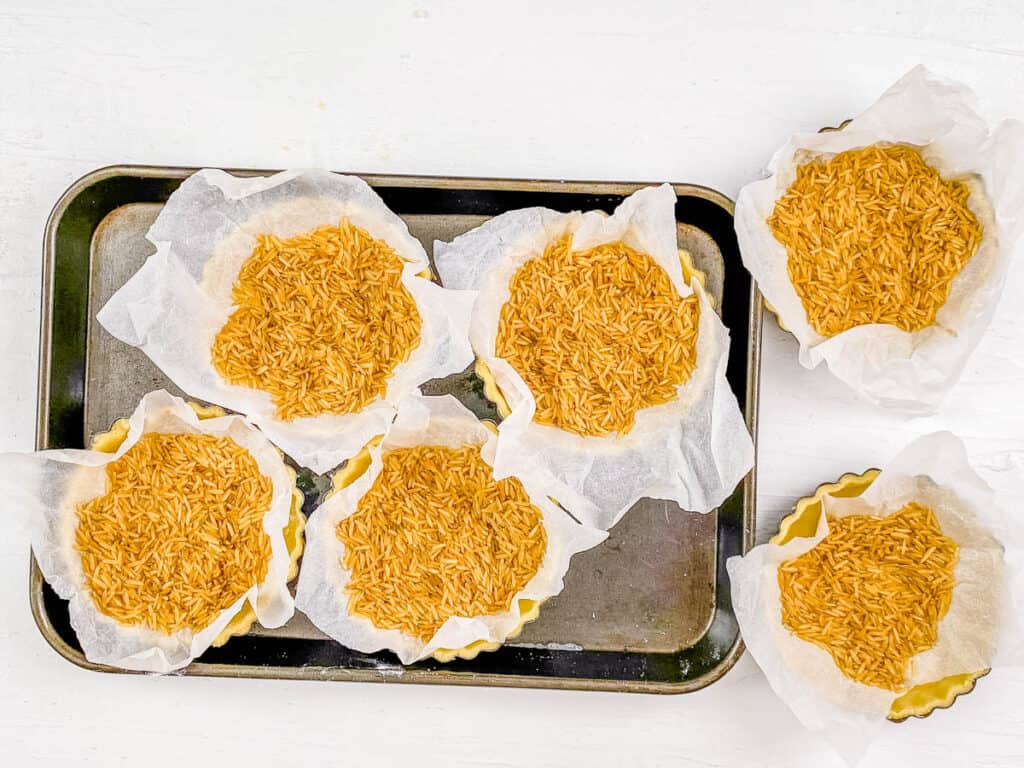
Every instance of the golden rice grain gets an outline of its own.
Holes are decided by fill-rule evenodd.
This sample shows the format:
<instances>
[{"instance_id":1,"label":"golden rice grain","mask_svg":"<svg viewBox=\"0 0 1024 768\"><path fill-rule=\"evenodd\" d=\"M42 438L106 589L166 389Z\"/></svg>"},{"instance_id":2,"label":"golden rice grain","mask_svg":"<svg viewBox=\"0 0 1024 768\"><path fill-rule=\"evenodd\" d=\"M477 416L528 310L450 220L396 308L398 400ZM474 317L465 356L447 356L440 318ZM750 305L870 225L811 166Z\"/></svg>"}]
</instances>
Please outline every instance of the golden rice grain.
<instances>
[{"instance_id":1,"label":"golden rice grain","mask_svg":"<svg viewBox=\"0 0 1024 768\"><path fill-rule=\"evenodd\" d=\"M385 393L389 376L419 343L422 322L414 300L400 279L404 263L391 247L345 220L337 227L326 226L286 240L261 234L250 258L244 263L231 293L236 309L216 336L211 352L214 368L229 383L267 391L274 401L278 418L288 420L310 416L353 413Z\"/></svg>"},{"instance_id":2,"label":"golden rice grain","mask_svg":"<svg viewBox=\"0 0 1024 768\"><path fill-rule=\"evenodd\" d=\"M830 520L830 533L809 552L783 563L778 571L783 623L792 633L828 651L843 674L858 682L892 691L903 688L909 659L935 645L939 622L951 605L958 551L956 543L943 535L931 509L912 502L895 513L881 518L861 514Z\"/></svg>"},{"instance_id":3,"label":"golden rice grain","mask_svg":"<svg viewBox=\"0 0 1024 768\"><path fill-rule=\"evenodd\" d=\"M696 294L681 299L665 271L651 258L618 241L584 251L572 251L569 235L550 244L542 255L523 264L510 281L510 297L501 310L495 351L520 374L536 399L535 421L584 435L604 435L629 432L640 409L674 400L678 386L686 382L696 367L699 306Z\"/></svg>"},{"instance_id":4,"label":"golden rice grain","mask_svg":"<svg viewBox=\"0 0 1024 768\"><path fill-rule=\"evenodd\" d=\"M427 642L449 617L489 615L509 610L514 596L536 575L546 551L547 539L541 512L531 504L520 482L515 477L494 481L491 467L481 458L479 447L420 446L383 453L383 468L370 490L360 499L356 512L338 524L336 534L345 547L343 565L353 574L347 586L349 613L366 617L379 629L396 629Z\"/></svg>"},{"instance_id":5,"label":"golden rice grain","mask_svg":"<svg viewBox=\"0 0 1024 768\"><path fill-rule=\"evenodd\" d=\"M829 337L863 324L884 323L912 333L933 324L950 291L951 283L978 248L983 229L967 204L969 189L962 181L944 180L935 169L928 165L917 148L904 145L876 145L842 152L827 160L813 160L797 167L797 178L777 202L768 222L775 237L785 246L788 256L788 275L806 311L809 324L821 335Z\"/></svg>"},{"instance_id":6,"label":"golden rice grain","mask_svg":"<svg viewBox=\"0 0 1024 768\"><path fill-rule=\"evenodd\" d=\"M182 630L200 631L266 576L271 555L270 540L263 528L263 518L272 503L272 484L261 472L252 456L231 439L209 435L147 433L118 459L106 465L106 493L78 506L75 547L80 556L86 584L97 610L123 624L144 627L167 634Z\"/></svg>"}]
</instances>

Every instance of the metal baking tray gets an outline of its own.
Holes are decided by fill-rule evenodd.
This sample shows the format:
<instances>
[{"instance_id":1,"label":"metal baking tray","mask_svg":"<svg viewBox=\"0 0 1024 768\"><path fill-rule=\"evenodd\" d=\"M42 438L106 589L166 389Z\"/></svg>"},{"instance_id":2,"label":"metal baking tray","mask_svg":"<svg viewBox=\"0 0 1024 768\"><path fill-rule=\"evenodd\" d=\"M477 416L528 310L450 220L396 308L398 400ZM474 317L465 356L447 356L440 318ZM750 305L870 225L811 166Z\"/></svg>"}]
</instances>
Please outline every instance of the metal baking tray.
<instances>
[{"instance_id":1,"label":"metal baking tray","mask_svg":"<svg viewBox=\"0 0 1024 768\"><path fill-rule=\"evenodd\" d=\"M561 594L545 603L538 619L500 650L446 664L429 660L403 667L391 653L363 654L348 649L320 633L301 613L277 630L257 629L209 650L179 674L236 677L436 683L675 693L697 690L719 679L740 657L742 646L731 604L726 558L746 551L752 544L755 516L755 478L752 472L720 508L708 514L683 512L667 501L640 500L600 546L574 557ZM160 387L180 393L142 353L117 341L94 321L98 310L154 250L144 235L170 194L194 169L120 166L97 170L76 181L58 201L49 219L44 241L37 449L84 447L91 435L132 412L143 393ZM497 180L363 175L431 254L434 239L447 240L506 210L542 205L561 211L613 208L641 184ZM708 277L708 287L733 338L727 372L756 442L761 307L749 275L742 267L733 230L733 202L716 191L695 185L676 184L679 239ZM86 661L69 622L68 607L45 582L33 558L30 576L30 606L41 633L58 653L79 667L108 672L121 671ZM471 371L427 384L428 393L452 392L481 417L499 419ZM309 513L325 487L326 479L302 470L299 478ZM234 171L243 175L268 172Z\"/></svg>"}]
</instances>

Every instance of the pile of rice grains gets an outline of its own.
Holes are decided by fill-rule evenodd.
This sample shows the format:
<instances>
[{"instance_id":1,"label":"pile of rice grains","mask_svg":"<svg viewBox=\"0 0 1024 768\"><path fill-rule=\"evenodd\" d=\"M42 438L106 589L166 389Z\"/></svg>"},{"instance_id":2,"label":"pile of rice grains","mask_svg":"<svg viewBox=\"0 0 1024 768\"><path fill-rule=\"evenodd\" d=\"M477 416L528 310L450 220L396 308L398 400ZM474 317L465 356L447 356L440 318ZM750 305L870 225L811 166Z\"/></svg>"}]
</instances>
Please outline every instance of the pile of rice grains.
<instances>
[{"instance_id":1,"label":"pile of rice grains","mask_svg":"<svg viewBox=\"0 0 1024 768\"><path fill-rule=\"evenodd\" d=\"M230 439L202 434L146 434L119 458L107 465L107 493L78 506L74 546L80 555L86 584L98 611L123 624L148 628L168 635L180 630L201 631L253 586L265 580L271 555L271 543L263 528L263 518L272 503L272 484L260 471L252 455Z\"/></svg>"},{"instance_id":2,"label":"pile of rice grains","mask_svg":"<svg viewBox=\"0 0 1024 768\"><path fill-rule=\"evenodd\" d=\"M542 255L524 263L510 281L510 297L501 310L495 351L522 376L537 401L535 421L590 437L630 431L638 410L675 399L677 387L688 380L696 366L699 305L696 294L681 299L664 270L651 258L620 242L601 245L586 251L572 251L570 235L551 243Z\"/></svg>"},{"instance_id":3,"label":"pile of rice grains","mask_svg":"<svg viewBox=\"0 0 1024 768\"><path fill-rule=\"evenodd\" d=\"M952 282L975 252L982 238L982 227L967 204L969 189L962 181L943 179L936 169L928 165L917 148L905 145L875 145L843 152L829 159L816 159L798 166L796 179L776 204L768 223L775 237L785 246L788 256L788 275L802 303L813 330L828 338L861 324L887 323L912 333L935 323L936 313L946 301Z\"/></svg>"},{"instance_id":4,"label":"pile of rice grains","mask_svg":"<svg viewBox=\"0 0 1024 768\"><path fill-rule=\"evenodd\" d=\"M329 414L353 413L385 393L389 376L420 342L421 318L414 300L401 281L404 262L388 245L345 220L338 227L328 226L285 240L263 234L239 273L231 296L237 308L217 334L211 351L213 366L227 382L269 392L281 420Z\"/></svg>"},{"instance_id":5,"label":"pile of rice grains","mask_svg":"<svg viewBox=\"0 0 1024 768\"><path fill-rule=\"evenodd\" d=\"M936 644L938 624L951 604L958 545L943 534L930 508L912 502L895 513L885 517L855 515L829 520L830 532L820 543L804 554L783 563L778 570L783 625L797 636L826 650L844 675L860 683L896 692L903 688L909 659Z\"/></svg>"},{"instance_id":6,"label":"pile of rice grains","mask_svg":"<svg viewBox=\"0 0 1024 768\"><path fill-rule=\"evenodd\" d=\"M488 615L510 610L512 599L538 571L546 551L547 539L540 511L531 504L520 482L515 477L494 481L491 467L481 458L479 447L420 446L383 453L383 468L370 490L360 500L356 512L338 524L336 534L345 547L343 564L352 574L347 586L349 613L366 617L379 629L396 629L426 642L450 616Z\"/></svg>"}]
</instances>

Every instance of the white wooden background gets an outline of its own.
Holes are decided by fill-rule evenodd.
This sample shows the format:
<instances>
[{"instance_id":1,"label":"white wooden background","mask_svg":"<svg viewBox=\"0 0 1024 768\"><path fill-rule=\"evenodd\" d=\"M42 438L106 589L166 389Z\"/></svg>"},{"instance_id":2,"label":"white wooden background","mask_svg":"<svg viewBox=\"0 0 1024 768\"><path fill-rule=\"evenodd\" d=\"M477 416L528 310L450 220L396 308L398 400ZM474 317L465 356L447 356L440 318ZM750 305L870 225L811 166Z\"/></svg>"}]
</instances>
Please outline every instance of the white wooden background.
<instances>
[{"instance_id":1,"label":"white wooden background","mask_svg":"<svg viewBox=\"0 0 1024 768\"><path fill-rule=\"evenodd\" d=\"M29 449L33 442L41 236L49 208L71 180L96 167L117 163L269 167L319 166L357 172L700 182L734 196L790 132L833 124L858 111L917 62L975 86L987 117L1024 116L1024 4L1019 0L863 0L843 2L742 0L518 2L281 2L0 2L0 449ZM28 536L15 521L0 538L0 761L4 765L195 765L220 763L457 766L837 766L838 760L823 743L808 736L772 694L748 656L721 682L697 694L675 697L427 687L103 676L80 671L57 657L38 636L26 603ZM1024 475L1024 265L1017 264L993 326L941 417L908 422L860 404L823 370L808 372L797 366L794 343L770 323L765 333L759 473L761 529L767 532L796 497L838 474L883 462L911 437L943 426L965 437L974 460L991 482L1008 489ZM1024 765L1024 674L996 673L948 712L893 728L868 752L863 765Z\"/></svg>"}]
</instances>

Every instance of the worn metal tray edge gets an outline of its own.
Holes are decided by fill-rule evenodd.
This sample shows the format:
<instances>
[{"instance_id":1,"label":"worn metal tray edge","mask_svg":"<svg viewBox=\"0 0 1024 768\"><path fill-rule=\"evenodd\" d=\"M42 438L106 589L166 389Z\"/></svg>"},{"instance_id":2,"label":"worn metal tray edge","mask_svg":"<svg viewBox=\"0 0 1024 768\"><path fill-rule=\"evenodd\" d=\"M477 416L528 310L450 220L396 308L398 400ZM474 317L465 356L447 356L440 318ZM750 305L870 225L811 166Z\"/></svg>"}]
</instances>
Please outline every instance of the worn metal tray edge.
<instances>
[{"instance_id":1,"label":"worn metal tray edge","mask_svg":"<svg viewBox=\"0 0 1024 768\"><path fill-rule=\"evenodd\" d=\"M443 189L492 189L496 184L511 189L564 192L592 192L594 187L600 187L605 194L627 194L639 188L661 183L657 181L628 181L532 179L513 177L484 177L440 176L409 174L399 175L344 171L346 175L358 176L372 186L417 187L428 186ZM127 164L103 166L87 173L73 182L60 197L51 212L47 227L48 232L51 225L55 226L68 203L90 186L105 179L123 175L136 175L156 178L181 179L212 166L154 166ZM668 182L677 190L714 201L730 212L734 212L734 202L716 189L699 184ZM281 173L281 169L226 168L225 171L237 176L261 176Z\"/></svg>"},{"instance_id":2,"label":"worn metal tray edge","mask_svg":"<svg viewBox=\"0 0 1024 768\"><path fill-rule=\"evenodd\" d=\"M700 677L676 683L655 681L503 675L396 667L393 673L381 674L380 670L315 666L296 667L248 666L195 662L176 674L230 678L380 682L570 690L586 690L637 693L679 694L697 691L719 680L734 666L746 649L738 633L733 645L714 668ZM46 298L51 298L57 226L69 204L99 181L125 174L164 178L184 178L201 168L134 165L110 165L88 172L73 182L58 199L48 217L44 233L43 250L39 360L37 392L36 450L44 449L48 441L47 407L49 388L52 309ZM627 194L653 182L572 181L351 173L374 185L485 189L500 185L515 189L570 192L591 191L596 187L609 194ZM763 310L763 300L755 282L751 283L748 343L749 372L745 403L745 421L754 441L755 467L744 480L743 553L752 546L756 521L756 463ZM42 600L44 579L34 555L30 552L29 597L33 620L47 644L61 657L83 670L127 674L147 674L91 662L60 638L45 611ZM722 193L702 185L672 183L674 190L709 200L734 213L734 202ZM251 169L224 169L237 176L271 175L279 171Z\"/></svg>"}]
</instances>

